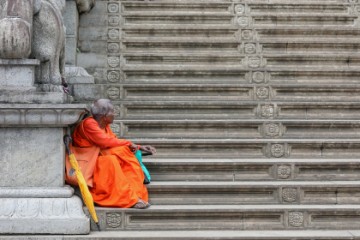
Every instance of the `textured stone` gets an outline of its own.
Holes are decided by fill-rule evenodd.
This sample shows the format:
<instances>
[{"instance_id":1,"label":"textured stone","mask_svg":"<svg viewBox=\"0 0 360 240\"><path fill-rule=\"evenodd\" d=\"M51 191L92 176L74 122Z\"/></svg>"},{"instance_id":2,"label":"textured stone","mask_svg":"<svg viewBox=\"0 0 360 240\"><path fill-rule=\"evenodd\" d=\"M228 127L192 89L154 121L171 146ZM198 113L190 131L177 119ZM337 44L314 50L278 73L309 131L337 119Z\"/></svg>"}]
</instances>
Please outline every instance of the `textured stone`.
<instances>
[{"instance_id":1,"label":"textured stone","mask_svg":"<svg viewBox=\"0 0 360 240\"><path fill-rule=\"evenodd\" d=\"M31 234L35 233L40 234L85 234L89 233L89 219L84 214L81 208L81 200L77 197L70 198L1 198L0 201L2 207L0 211L0 234Z\"/></svg>"}]
</instances>

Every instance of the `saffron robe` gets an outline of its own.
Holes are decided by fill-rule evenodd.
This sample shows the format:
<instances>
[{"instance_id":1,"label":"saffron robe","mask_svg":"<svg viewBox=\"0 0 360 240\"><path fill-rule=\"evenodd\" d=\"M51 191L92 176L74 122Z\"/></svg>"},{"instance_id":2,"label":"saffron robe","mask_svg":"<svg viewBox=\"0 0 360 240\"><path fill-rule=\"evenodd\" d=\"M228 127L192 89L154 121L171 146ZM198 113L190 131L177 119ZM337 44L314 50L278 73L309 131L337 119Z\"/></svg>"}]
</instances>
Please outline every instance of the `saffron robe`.
<instances>
[{"instance_id":1,"label":"saffron robe","mask_svg":"<svg viewBox=\"0 0 360 240\"><path fill-rule=\"evenodd\" d=\"M84 122L76 127L72 135L74 146L80 147L99 146L101 150L95 165L93 177L93 186L90 190L95 203L100 206L107 207L112 207L129 208L136 204L140 198L145 201L148 201L148 194L146 186L143 183L144 179L144 175L140 165L134 154L130 149L131 142L126 140L118 139L108 124L105 129L101 129L95 119L89 117L82 121Z\"/></svg>"}]
</instances>

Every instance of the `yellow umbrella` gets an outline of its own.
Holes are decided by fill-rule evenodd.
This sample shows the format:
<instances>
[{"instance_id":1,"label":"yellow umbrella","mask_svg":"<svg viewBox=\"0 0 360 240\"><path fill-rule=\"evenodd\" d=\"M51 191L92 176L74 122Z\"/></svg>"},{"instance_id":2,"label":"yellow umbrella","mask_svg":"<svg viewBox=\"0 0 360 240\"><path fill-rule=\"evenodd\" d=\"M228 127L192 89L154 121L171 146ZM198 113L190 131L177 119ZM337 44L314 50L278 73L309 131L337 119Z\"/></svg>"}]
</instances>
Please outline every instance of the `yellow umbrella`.
<instances>
[{"instance_id":1,"label":"yellow umbrella","mask_svg":"<svg viewBox=\"0 0 360 240\"><path fill-rule=\"evenodd\" d=\"M99 231L100 231L99 221L98 220L92 196L88 188L87 184L81 171L80 170L78 163L75 156L71 151L69 147L69 145L72 140L70 136L69 135L65 135L64 137L64 141L67 153L68 153L69 161L71 165L75 172L82 197L83 200L87 208Z\"/></svg>"}]
</instances>

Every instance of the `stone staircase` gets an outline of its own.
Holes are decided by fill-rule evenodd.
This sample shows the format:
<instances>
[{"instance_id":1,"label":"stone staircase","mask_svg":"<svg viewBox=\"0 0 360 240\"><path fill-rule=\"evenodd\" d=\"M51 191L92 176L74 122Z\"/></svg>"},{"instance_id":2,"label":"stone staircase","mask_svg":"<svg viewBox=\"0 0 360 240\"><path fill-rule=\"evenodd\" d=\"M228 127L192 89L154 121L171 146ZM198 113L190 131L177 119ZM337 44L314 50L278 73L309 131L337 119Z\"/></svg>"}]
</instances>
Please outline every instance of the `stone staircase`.
<instances>
[{"instance_id":1,"label":"stone staircase","mask_svg":"<svg viewBox=\"0 0 360 240\"><path fill-rule=\"evenodd\" d=\"M63 239L83 239L87 237L97 239L360 239L360 215L360 107L359 103L360 51L360 2L356 0L162 0L142 1L130 0L114 1L97 1L97 8L107 9L109 37L107 41L109 73L113 74L110 83L97 83L115 103L118 116L113 128L118 135L140 144L150 144L157 147L158 155L143 159L152 174L153 181L148 187L152 206L147 210L97 208L102 232L96 232L95 225L90 236L70 236Z\"/></svg>"}]
</instances>

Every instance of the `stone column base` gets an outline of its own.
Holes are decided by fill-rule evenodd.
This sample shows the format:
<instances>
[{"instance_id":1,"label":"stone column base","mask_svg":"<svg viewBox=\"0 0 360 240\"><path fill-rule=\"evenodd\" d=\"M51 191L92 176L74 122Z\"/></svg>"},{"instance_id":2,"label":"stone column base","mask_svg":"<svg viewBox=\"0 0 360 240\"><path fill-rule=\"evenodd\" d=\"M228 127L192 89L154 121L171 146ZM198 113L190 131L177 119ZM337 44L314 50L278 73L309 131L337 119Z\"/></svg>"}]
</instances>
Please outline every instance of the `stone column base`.
<instances>
[{"instance_id":1,"label":"stone column base","mask_svg":"<svg viewBox=\"0 0 360 240\"><path fill-rule=\"evenodd\" d=\"M90 231L90 224L89 219L83 212L81 200L76 195L69 198L0 198L0 234L83 234L88 234Z\"/></svg>"}]
</instances>

